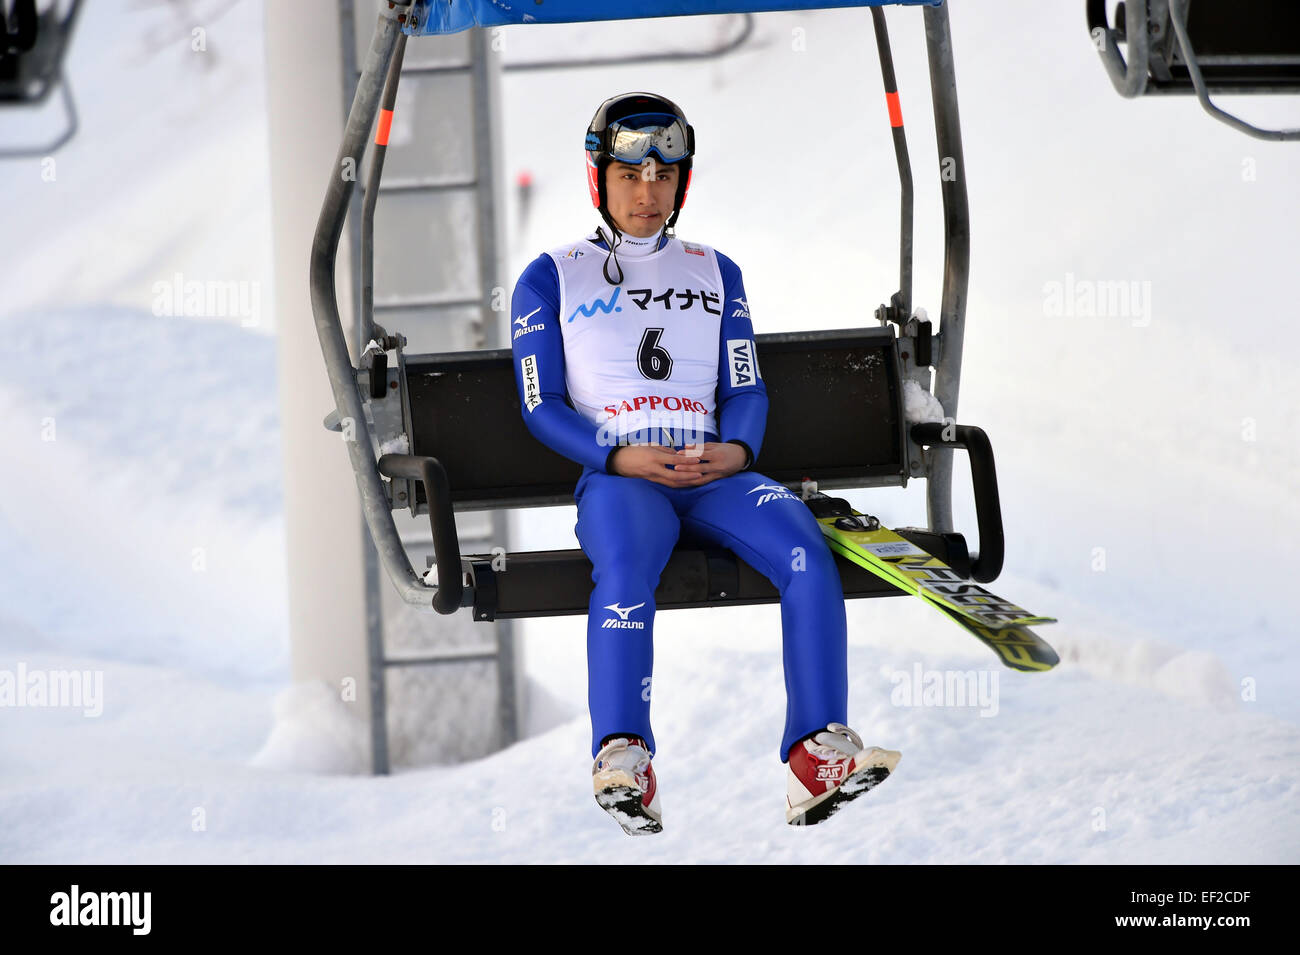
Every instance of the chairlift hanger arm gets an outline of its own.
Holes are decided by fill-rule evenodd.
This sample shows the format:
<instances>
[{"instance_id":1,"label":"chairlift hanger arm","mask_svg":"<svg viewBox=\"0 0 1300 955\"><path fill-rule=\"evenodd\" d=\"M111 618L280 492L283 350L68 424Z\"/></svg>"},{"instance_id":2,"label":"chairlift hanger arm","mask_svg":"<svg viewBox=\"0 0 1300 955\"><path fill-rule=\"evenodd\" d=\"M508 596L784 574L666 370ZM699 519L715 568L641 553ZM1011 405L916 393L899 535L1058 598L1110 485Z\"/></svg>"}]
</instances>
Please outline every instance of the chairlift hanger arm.
<instances>
[{"instance_id":1,"label":"chairlift hanger arm","mask_svg":"<svg viewBox=\"0 0 1300 955\"><path fill-rule=\"evenodd\" d=\"M912 299L913 216L913 181L905 130L884 11L879 8L872 8L872 15L898 168L901 186L900 235L900 300L896 303L897 313L888 317L897 321L901 329L911 315Z\"/></svg>"},{"instance_id":2,"label":"chairlift hanger arm","mask_svg":"<svg viewBox=\"0 0 1300 955\"><path fill-rule=\"evenodd\" d=\"M439 588L428 587L412 567L393 520L391 503L375 458L364 405L342 327L335 278L338 248L355 179L342 170L359 168L376 115L385 80L409 6L408 0L392 0L378 12L377 25L348 118L340 149L329 172L327 187L311 249L309 273L313 316L333 394L338 421L347 422L349 430L345 443L356 480L364 515L382 565L404 601L448 612L449 597L460 581L459 568L450 580L441 574ZM426 472L422 463L419 474L422 480ZM398 462L403 471L410 462Z\"/></svg>"}]
</instances>

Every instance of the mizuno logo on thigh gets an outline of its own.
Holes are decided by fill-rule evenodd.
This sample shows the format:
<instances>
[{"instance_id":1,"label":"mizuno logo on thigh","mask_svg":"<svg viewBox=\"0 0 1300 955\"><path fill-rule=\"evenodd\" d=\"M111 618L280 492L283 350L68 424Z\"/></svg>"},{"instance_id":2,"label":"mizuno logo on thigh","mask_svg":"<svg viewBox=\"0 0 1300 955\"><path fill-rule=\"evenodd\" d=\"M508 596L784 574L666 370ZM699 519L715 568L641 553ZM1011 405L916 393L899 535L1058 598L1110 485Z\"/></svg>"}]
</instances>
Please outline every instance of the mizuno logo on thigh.
<instances>
[{"instance_id":1,"label":"mizuno logo on thigh","mask_svg":"<svg viewBox=\"0 0 1300 955\"><path fill-rule=\"evenodd\" d=\"M615 604L605 605L604 609L613 611L617 614L619 619L609 618L602 623L602 629L644 629L644 621L628 620L630 612L645 606L644 602L624 608L617 601Z\"/></svg>"},{"instance_id":2,"label":"mizuno logo on thigh","mask_svg":"<svg viewBox=\"0 0 1300 955\"><path fill-rule=\"evenodd\" d=\"M748 494L760 493L755 506L760 506L772 500L791 500L800 501L800 498L783 485L777 484L760 484L751 489Z\"/></svg>"}]
</instances>

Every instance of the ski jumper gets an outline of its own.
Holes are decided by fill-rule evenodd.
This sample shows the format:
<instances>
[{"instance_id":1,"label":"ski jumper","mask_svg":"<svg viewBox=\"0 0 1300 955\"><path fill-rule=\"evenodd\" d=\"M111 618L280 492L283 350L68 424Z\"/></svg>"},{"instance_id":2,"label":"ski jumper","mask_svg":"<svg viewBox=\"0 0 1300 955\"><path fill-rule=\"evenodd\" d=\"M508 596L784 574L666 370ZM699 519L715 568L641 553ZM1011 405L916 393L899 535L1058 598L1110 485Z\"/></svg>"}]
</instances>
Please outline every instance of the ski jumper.
<instances>
[{"instance_id":1,"label":"ski jumper","mask_svg":"<svg viewBox=\"0 0 1300 955\"><path fill-rule=\"evenodd\" d=\"M589 695L593 759L603 738L612 734L640 736L655 754L650 708L655 592L661 573L679 538L728 548L770 579L780 593L787 711L779 758L784 762L793 743L833 722L847 723L847 627L842 585L833 557L809 508L783 485L749 469L761 448L768 408L740 269L727 257L708 246L658 234L644 239L623 234L615 249L624 280L614 287L603 274L609 248L600 232L548 251L537 257L521 274L512 296L512 350L522 418L535 438L584 467L574 492L578 515L575 533L594 570L587 625ZM609 468L611 454L622 444L658 444L676 449L702 442L735 442L747 452L746 469L697 487L673 488L646 479L615 474Z\"/></svg>"}]
</instances>

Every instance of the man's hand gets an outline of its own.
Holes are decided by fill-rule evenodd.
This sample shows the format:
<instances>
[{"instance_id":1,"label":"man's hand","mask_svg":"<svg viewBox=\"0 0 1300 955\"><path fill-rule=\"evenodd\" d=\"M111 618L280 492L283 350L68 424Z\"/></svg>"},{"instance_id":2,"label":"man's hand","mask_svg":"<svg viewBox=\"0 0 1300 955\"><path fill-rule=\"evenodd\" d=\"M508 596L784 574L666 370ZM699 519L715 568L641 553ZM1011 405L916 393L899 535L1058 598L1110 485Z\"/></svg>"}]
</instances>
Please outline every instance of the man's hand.
<instances>
[{"instance_id":1,"label":"man's hand","mask_svg":"<svg viewBox=\"0 0 1300 955\"><path fill-rule=\"evenodd\" d=\"M703 485L738 472L743 468L746 458L746 451L737 444L706 442L701 445L689 445L679 451L653 444L624 446L615 453L612 466L617 474L630 477L640 477L672 487L690 487Z\"/></svg>"}]
</instances>

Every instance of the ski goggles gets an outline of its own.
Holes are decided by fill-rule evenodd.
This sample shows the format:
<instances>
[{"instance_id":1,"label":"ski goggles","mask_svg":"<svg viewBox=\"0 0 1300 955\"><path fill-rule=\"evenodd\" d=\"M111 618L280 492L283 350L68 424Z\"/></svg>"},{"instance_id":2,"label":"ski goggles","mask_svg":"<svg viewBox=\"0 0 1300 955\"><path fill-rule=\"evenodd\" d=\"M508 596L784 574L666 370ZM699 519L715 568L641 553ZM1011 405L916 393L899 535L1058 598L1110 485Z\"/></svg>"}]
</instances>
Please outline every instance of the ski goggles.
<instances>
[{"instance_id":1,"label":"ski goggles","mask_svg":"<svg viewBox=\"0 0 1300 955\"><path fill-rule=\"evenodd\" d=\"M653 150L666 162L676 162L694 154L693 129L671 113L646 113L630 116L609 124L603 134L588 133L586 148L590 151L603 151L614 160L631 164L640 164Z\"/></svg>"}]
</instances>

